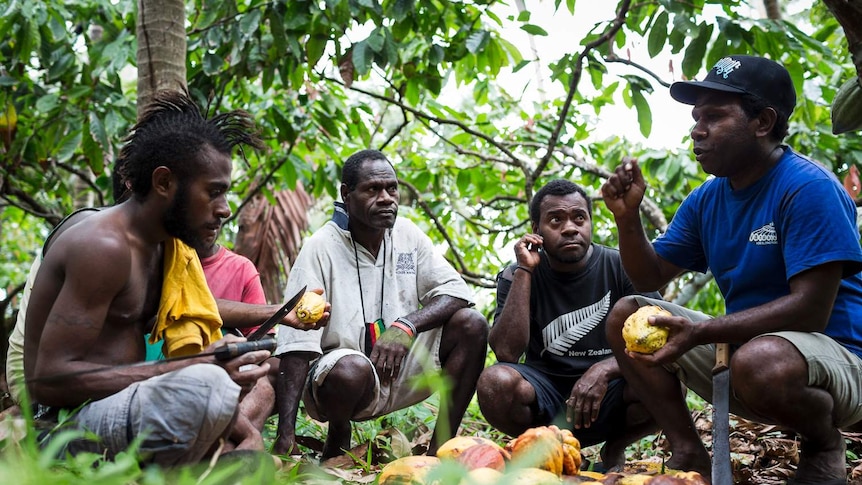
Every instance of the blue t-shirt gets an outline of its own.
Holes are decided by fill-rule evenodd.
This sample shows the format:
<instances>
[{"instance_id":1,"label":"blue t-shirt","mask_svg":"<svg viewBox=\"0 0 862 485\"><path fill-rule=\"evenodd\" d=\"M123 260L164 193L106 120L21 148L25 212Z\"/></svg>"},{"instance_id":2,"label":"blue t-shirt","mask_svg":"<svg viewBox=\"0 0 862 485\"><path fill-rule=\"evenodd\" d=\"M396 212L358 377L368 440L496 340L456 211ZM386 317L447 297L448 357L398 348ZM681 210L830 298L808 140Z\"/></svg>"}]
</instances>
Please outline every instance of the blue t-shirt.
<instances>
[{"instance_id":1,"label":"blue t-shirt","mask_svg":"<svg viewBox=\"0 0 862 485\"><path fill-rule=\"evenodd\" d=\"M789 279L805 270L830 262L844 261L844 274L829 322L824 332L858 355L862 356L862 251L856 224L855 204L833 174L821 165L797 154L785 146L784 154L776 165L752 186L734 192L727 178L713 178L701 185L686 198L665 233L654 241L655 250L664 259L680 267L701 272L711 270L724 297L728 314L765 304L790 293Z\"/></svg>"}]
</instances>

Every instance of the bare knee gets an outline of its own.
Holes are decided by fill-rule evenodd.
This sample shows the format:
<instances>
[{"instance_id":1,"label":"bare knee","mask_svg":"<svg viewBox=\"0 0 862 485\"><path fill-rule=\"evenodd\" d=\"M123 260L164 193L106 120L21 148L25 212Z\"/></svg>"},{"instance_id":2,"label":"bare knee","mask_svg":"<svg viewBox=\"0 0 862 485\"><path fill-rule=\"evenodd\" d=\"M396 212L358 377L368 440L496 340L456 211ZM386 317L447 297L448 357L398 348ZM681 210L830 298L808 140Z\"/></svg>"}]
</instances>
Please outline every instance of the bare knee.
<instances>
[{"instance_id":1,"label":"bare knee","mask_svg":"<svg viewBox=\"0 0 862 485\"><path fill-rule=\"evenodd\" d=\"M360 355L350 355L340 358L327 375L325 380L318 390L322 400L326 400L329 396L339 399L350 399L350 396L361 397L365 391L374 385L374 374L370 362Z\"/></svg>"},{"instance_id":2,"label":"bare knee","mask_svg":"<svg viewBox=\"0 0 862 485\"><path fill-rule=\"evenodd\" d=\"M629 296L620 299L613 307L606 320L606 330L608 341L622 341L622 331L623 325L626 319L640 307L638 303L633 297Z\"/></svg>"},{"instance_id":3,"label":"bare knee","mask_svg":"<svg viewBox=\"0 0 862 485\"><path fill-rule=\"evenodd\" d=\"M464 308L456 312L450 319L447 326L457 330L457 335L464 341L472 343L478 346L487 344L489 330L489 326L487 320L480 312L470 308Z\"/></svg>"},{"instance_id":4,"label":"bare knee","mask_svg":"<svg viewBox=\"0 0 862 485\"><path fill-rule=\"evenodd\" d=\"M489 330L488 322L482 314L472 308L464 308L456 312L443 327L443 331L441 339L441 360L446 362L451 355L457 355L469 358L471 362L481 359L484 363L484 356L486 355Z\"/></svg>"},{"instance_id":5,"label":"bare knee","mask_svg":"<svg viewBox=\"0 0 862 485\"><path fill-rule=\"evenodd\" d=\"M790 342L780 337L774 336L767 336L754 339L745 344L733 354L731 361L731 372L734 390L740 400L746 403L758 402L763 400L767 393L778 397L780 393L775 391L788 385L795 388L800 388L807 385L808 373L807 364L804 358Z\"/></svg>"},{"instance_id":6,"label":"bare knee","mask_svg":"<svg viewBox=\"0 0 862 485\"><path fill-rule=\"evenodd\" d=\"M513 394L518 384L522 379L519 373L510 367L502 365L493 365L484 369L481 374L477 384L477 398L481 407L500 402L501 400L510 401Z\"/></svg>"}]
</instances>

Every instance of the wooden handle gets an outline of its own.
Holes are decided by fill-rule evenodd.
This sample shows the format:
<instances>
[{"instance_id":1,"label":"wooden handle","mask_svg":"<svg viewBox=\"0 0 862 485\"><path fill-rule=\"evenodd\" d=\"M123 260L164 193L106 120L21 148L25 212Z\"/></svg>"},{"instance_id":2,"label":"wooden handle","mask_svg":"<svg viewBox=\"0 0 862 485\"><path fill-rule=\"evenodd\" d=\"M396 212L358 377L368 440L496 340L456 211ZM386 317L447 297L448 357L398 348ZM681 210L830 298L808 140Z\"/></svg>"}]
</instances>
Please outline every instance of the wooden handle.
<instances>
[{"instance_id":1,"label":"wooden handle","mask_svg":"<svg viewBox=\"0 0 862 485\"><path fill-rule=\"evenodd\" d=\"M713 369L713 374L723 370L728 368L729 358L729 344L725 343L717 343L715 346L715 366Z\"/></svg>"}]
</instances>

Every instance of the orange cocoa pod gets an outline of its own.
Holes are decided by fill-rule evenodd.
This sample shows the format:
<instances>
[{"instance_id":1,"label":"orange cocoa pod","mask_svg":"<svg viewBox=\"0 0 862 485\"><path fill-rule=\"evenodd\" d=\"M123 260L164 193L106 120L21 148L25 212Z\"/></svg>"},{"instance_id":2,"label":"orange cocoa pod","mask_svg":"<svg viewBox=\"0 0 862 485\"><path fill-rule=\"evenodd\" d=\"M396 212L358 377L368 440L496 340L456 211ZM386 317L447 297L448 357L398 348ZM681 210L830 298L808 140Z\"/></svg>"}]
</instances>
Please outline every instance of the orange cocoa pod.
<instances>
[{"instance_id":1,"label":"orange cocoa pod","mask_svg":"<svg viewBox=\"0 0 862 485\"><path fill-rule=\"evenodd\" d=\"M563 465L563 444L558 437L559 429L554 430L550 427L543 426L529 429L508 444L507 448L511 453L513 461L518 461L520 466L534 467L549 471L558 476L562 475Z\"/></svg>"}]
</instances>

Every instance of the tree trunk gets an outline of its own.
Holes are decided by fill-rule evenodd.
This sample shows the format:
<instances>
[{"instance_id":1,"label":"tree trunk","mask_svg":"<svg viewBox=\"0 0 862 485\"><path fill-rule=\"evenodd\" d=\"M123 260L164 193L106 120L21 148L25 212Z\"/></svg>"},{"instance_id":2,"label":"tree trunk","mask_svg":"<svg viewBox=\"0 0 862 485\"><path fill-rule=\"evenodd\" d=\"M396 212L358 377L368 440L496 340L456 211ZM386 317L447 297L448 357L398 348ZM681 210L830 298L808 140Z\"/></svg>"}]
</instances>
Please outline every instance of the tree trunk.
<instances>
[{"instance_id":1,"label":"tree trunk","mask_svg":"<svg viewBox=\"0 0 862 485\"><path fill-rule=\"evenodd\" d=\"M768 19L777 20L781 20L782 16L781 9L778 0L763 0L763 2L766 13Z\"/></svg>"},{"instance_id":2,"label":"tree trunk","mask_svg":"<svg viewBox=\"0 0 862 485\"><path fill-rule=\"evenodd\" d=\"M862 80L862 0L824 0L825 4L835 17L843 29L846 37L849 51L853 57L858 77Z\"/></svg>"},{"instance_id":3,"label":"tree trunk","mask_svg":"<svg viewBox=\"0 0 862 485\"><path fill-rule=\"evenodd\" d=\"M137 51L138 81L137 85L138 95L137 112L139 117L155 92L164 89L184 89L186 85L186 62L187 40L185 26L185 6L183 0L138 0L137 33L138 47Z\"/></svg>"}]
</instances>

